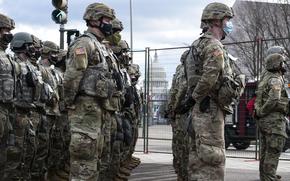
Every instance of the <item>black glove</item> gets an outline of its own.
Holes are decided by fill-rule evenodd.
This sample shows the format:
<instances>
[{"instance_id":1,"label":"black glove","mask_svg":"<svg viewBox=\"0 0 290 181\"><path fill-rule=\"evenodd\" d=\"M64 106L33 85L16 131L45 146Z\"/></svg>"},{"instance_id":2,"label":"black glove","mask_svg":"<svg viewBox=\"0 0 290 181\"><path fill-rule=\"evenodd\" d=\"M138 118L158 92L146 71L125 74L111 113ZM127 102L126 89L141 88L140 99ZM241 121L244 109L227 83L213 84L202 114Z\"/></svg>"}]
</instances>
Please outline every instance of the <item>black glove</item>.
<instances>
[{"instance_id":1,"label":"black glove","mask_svg":"<svg viewBox=\"0 0 290 181\"><path fill-rule=\"evenodd\" d=\"M113 77L116 82L117 88L119 90L123 90L123 84L121 76L117 71L114 71L113 73Z\"/></svg>"},{"instance_id":2,"label":"black glove","mask_svg":"<svg viewBox=\"0 0 290 181\"><path fill-rule=\"evenodd\" d=\"M199 108L201 113L202 111L203 113L206 112L207 108L208 110L210 106L210 98L211 97L207 96L201 101Z\"/></svg>"},{"instance_id":3,"label":"black glove","mask_svg":"<svg viewBox=\"0 0 290 181\"><path fill-rule=\"evenodd\" d=\"M181 106L178 108L177 108L175 112L179 114L184 114L189 111L190 108L194 106L196 102L192 97L193 96L187 96L186 99L185 99L181 102Z\"/></svg>"}]
</instances>

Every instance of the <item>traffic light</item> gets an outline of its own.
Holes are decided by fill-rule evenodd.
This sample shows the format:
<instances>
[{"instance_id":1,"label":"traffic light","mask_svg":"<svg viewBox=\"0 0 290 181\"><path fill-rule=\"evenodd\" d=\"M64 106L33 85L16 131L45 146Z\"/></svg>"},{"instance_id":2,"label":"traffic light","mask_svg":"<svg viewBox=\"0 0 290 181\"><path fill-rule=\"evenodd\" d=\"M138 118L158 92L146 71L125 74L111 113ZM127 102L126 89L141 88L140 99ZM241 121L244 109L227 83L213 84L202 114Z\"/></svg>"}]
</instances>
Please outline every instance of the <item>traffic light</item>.
<instances>
[{"instance_id":1,"label":"traffic light","mask_svg":"<svg viewBox=\"0 0 290 181\"><path fill-rule=\"evenodd\" d=\"M52 4L56 9L52 11L52 12L51 16L53 21L58 24L66 24L67 22L67 0L52 0Z\"/></svg>"}]
</instances>

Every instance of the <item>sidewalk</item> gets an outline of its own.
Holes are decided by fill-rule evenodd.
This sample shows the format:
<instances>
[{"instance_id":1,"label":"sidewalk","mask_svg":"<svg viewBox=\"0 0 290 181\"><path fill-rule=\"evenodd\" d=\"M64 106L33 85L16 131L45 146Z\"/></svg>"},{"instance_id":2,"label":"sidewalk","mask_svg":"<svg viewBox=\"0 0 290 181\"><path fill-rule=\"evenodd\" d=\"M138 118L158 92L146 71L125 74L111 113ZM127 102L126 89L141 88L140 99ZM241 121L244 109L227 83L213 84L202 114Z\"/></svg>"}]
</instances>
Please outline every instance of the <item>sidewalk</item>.
<instances>
[{"instance_id":1,"label":"sidewalk","mask_svg":"<svg viewBox=\"0 0 290 181\"><path fill-rule=\"evenodd\" d=\"M141 164L133 171L129 180L130 181L171 181L176 180L176 175L172 166L172 154L167 154L153 153L145 154L138 152L133 155L141 159ZM227 158L226 163L226 181L255 181L259 180L259 162L253 159L231 158ZM282 176L283 181L290 181L290 161L284 161L280 160L278 168L278 174Z\"/></svg>"}]
</instances>

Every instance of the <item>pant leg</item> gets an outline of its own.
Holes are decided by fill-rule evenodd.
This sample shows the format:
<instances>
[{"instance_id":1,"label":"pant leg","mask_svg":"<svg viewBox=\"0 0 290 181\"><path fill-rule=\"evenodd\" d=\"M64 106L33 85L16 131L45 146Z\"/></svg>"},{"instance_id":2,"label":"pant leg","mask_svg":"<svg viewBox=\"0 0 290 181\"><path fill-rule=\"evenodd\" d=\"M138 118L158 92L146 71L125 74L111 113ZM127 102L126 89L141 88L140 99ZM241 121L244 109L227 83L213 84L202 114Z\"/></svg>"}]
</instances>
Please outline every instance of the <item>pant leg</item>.
<instances>
[{"instance_id":1,"label":"pant leg","mask_svg":"<svg viewBox=\"0 0 290 181\"><path fill-rule=\"evenodd\" d=\"M280 157L282 151L285 144L286 138L280 135L272 134L265 134L265 154L263 163L261 166L263 171L262 174L261 181L269 181L276 180L276 173L279 161L279 157Z\"/></svg>"},{"instance_id":2,"label":"pant leg","mask_svg":"<svg viewBox=\"0 0 290 181\"><path fill-rule=\"evenodd\" d=\"M70 180L78 180L93 181L98 180L100 171L101 160L104 138L102 131L102 117L103 111L100 106L95 100L88 97L83 97L78 99L76 105L76 110L71 110L68 114L71 127L71 140L69 148L70 154Z\"/></svg>"},{"instance_id":3,"label":"pant leg","mask_svg":"<svg viewBox=\"0 0 290 181\"><path fill-rule=\"evenodd\" d=\"M199 103L195 104L192 115L193 115L193 129L195 133L195 145L191 145L192 148L189 159L190 164L189 165L190 172L189 175L189 180L215 181L224 181L225 161L225 157L224 134L224 113L214 101L210 100L209 108L202 113L199 108Z\"/></svg>"}]
</instances>

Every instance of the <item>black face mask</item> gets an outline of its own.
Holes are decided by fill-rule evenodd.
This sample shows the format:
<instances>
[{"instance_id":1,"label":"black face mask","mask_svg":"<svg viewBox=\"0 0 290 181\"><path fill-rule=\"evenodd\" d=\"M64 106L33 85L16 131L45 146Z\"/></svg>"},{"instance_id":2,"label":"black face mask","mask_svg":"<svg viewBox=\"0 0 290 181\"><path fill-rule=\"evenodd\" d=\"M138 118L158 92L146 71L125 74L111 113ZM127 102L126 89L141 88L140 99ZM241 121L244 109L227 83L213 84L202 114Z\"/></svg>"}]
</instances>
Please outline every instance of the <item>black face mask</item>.
<instances>
[{"instance_id":1,"label":"black face mask","mask_svg":"<svg viewBox=\"0 0 290 181\"><path fill-rule=\"evenodd\" d=\"M13 34L9 33L4 33L2 36L1 40L0 38L0 46L4 48L5 49L7 49L8 45L12 40L13 38Z\"/></svg>"},{"instance_id":2,"label":"black face mask","mask_svg":"<svg viewBox=\"0 0 290 181\"><path fill-rule=\"evenodd\" d=\"M286 62L282 62L281 65L281 70L282 74L286 74L285 73L287 70L287 66Z\"/></svg>"},{"instance_id":3,"label":"black face mask","mask_svg":"<svg viewBox=\"0 0 290 181\"><path fill-rule=\"evenodd\" d=\"M106 36L104 37L107 37L111 35L112 35L113 31L112 30L112 24L105 23L101 21L101 23L99 27L100 31Z\"/></svg>"},{"instance_id":4,"label":"black face mask","mask_svg":"<svg viewBox=\"0 0 290 181\"><path fill-rule=\"evenodd\" d=\"M36 57L36 50L34 46L32 45L26 45L26 52L27 56L33 59L37 58Z\"/></svg>"},{"instance_id":5,"label":"black face mask","mask_svg":"<svg viewBox=\"0 0 290 181\"><path fill-rule=\"evenodd\" d=\"M58 61L58 56L56 55L50 55L49 58L50 63L54 64L55 65Z\"/></svg>"}]
</instances>

